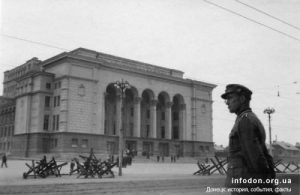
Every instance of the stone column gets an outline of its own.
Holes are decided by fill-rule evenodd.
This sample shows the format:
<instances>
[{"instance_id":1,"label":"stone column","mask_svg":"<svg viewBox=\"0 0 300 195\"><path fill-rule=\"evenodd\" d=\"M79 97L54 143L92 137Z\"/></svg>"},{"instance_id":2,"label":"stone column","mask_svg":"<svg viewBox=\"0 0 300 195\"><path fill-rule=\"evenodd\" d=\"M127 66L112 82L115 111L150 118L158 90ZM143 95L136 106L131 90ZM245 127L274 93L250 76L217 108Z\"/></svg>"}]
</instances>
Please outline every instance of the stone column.
<instances>
[{"instance_id":1,"label":"stone column","mask_svg":"<svg viewBox=\"0 0 300 195\"><path fill-rule=\"evenodd\" d=\"M167 102L165 111L166 113L166 118L165 116L166 122L166 137L167 139L171 139L172 137L172 111L171 107L172 109L172 104L174 103L170 102Z\"/></svg>"},{"instance_id":2,"label":"stone column","mask_svg":"<svg viewBox=\"0 0 300 195\"><path fill-rule=\"evenodd\" d=\"M134 97L134 136L136 137L140 137L141 119L141 110L140 112L141 106L141 99L140 97L136 97L135 99Z\"/></svg>"},{"instance_id":3,"label":"stone column","mask_svg":"<svg viewBox=\"0 0 300 195\"><path fill-rule=\"evenodd\" d=\"M98 122L99 127L100 129L100 133L103 134L109 134L108 132L110 128L109 121L109 117L105 111L106 104L108 104L108 102L106 102L106 97L108 94L109 93L105 92L103 94L102 105L97 109L101 111L101 113L99 113L101 122L100 123ZM105 125L105 120L107 121L106 124L106 128ZM102 126L99 125L103 124L102 125Z\"/></svg>"},{"instance_id":4,"label":"stone column","mask_svg":"<svg viewBox=\"0 0 300 195\"><path fill-rule=\"evenodd\" d=\"M179 118L179 140L180 138L182 141L183 137L183 136L186 132L186 127L185 129L186 125L185 126L186 122L186 104L182 104L180 105Z\"/></svg>"},{"instance_id":5,"label":"stone column","mask_svg":"<svg viewBox=\"0 0 300 195\"><path fill-rule=\"evenodd\" d=\"M151 122L150 129L152 138L156 138L157 136L157 114L156 110L157 112L156 106L158 101L156 100L151 100L150 105L150 118Z\"/></svg>"}]
</instances>

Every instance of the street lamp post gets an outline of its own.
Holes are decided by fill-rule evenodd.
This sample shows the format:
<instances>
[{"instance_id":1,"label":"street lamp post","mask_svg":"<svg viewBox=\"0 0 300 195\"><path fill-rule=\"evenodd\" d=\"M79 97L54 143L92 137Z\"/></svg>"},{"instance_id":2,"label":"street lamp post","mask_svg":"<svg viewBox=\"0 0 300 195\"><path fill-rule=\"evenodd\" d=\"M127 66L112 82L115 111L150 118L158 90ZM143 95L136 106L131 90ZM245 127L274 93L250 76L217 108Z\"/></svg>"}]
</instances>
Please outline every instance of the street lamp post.
<instances>
[{"instance_id":1,"label":"street lamp post","mask_svg":"<svg viewBox=\"0 0 300 195\"><path fill-rule=\"evenodd\" d=\"M116 81L113 86L120 90L121 94L121 118L120 116L121 124L121 128L119 130L119 149L118 153L119 165L118 163L119 169L119 176L122 176L122 171L123 153L123 134L124 126L123 119L124 109L124 105L123 107L125 94L126 89L130 88L130 86L128 82L123 80L119 81Z\"/></svg>"},{"instance_id":2,"label":"street lamp post","mask_svg":"<svg viewBox=\"0 0 300 195\"><path fill-rule=\"evenodd\" d=\"M270 154L273 155L272 152L272 143L271 139L272 141L271 130L271 113L272 115L275 111L275 109L273 108L269 108L269 107L265 109L264 112L266 114L268 114L269 128L269 138L270 150Z\"/></svg>"}]
</instances>

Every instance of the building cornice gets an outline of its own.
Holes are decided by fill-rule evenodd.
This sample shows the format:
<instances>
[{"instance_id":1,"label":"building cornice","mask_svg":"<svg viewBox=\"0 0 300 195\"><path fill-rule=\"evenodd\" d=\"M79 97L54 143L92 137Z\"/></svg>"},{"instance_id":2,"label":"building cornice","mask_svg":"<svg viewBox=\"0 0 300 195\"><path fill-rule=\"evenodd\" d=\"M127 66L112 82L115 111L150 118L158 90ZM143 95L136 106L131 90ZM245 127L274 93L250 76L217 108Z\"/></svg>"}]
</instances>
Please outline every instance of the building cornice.
<instances>
[{"instance_id":1,"label":"building cornice","mask_svg":"<svg viewBox=\"0 0 300 195\"><path fill-rule=\"evenodd\" d=\"M60 80L66 78L68 78L75 79L88 81L97 83L98 81L99 80L92 79L81 77L74 76L70 75L63 75L55 78L57 79L55 80Z\"/></svg>"},{"instance_id":2,"label":"building cornice","mask_svg":"<svg viewBox=\"0 0 300 195\"><path fill-rule=\"evenodd\" d=\"M59 61L65 59L70 59L88 62L97 65L94 67L101 68L112 69L121 71L125 71L130 73L134 73L140 75L149 76L157 79L161 79L165 81L168 80L172 82L177 82L185 85L196 86L208 87L210 91L217 86L217 85L195 80L183 78L183 72L178 70L166 68L154 65L132 60L98 52L90 50L83 48L79 48L69 52L64 52L46 60L41 63L41 65L45 70L47 67L54 66ZM177 73L173 76L172 73Z\"/></svg>"}]
</instances>

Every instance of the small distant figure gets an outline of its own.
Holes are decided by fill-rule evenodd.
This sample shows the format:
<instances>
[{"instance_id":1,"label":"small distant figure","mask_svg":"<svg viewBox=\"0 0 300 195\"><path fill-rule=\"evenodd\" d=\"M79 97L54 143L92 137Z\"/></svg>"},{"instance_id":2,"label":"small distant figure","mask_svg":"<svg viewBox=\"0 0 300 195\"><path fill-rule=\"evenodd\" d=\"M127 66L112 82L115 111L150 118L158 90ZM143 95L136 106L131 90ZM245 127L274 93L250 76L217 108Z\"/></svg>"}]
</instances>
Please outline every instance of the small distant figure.
<instances>
[{"instance_id":1,"label":"small distant figure","mask_svg":"<svg viewBox=\"0 0 300 195\"><path fill-rule=\"evenodd\" d=\"M1 169L3 166L4 164L7 169L7 158L5 153L2 157Z\"/></svg>"},{"instance_id":2,"label":"small distant figure","mask_svg":"<svg viewBox=\"0 0 300 195\"><path fill-rule=\"evenodd\" d=\"M158 154L157 156L157 162L161 161L160 160L160 156Z\"/></svg>"},{"instance_id":3,"label":"small distant figure","mask_svg":"<svg viewBox=\"0 0 300 195\"><path fill-rule=\"evenodd\" d=\"M45 166L47 163L47 159L45 155L44 154L42 161L41 159L40 164Z\"/></svg>"},{"instance_id":4,"label":"small distant figure","mask_svg":"<svg viewBox=\"0 0 300 195\"><path fill-rule=\"evenodd\" d=\"M70 175L71 175L74 169L75 165L75 159L72 159L70 163Z\"/></svg>"}]
</instances>

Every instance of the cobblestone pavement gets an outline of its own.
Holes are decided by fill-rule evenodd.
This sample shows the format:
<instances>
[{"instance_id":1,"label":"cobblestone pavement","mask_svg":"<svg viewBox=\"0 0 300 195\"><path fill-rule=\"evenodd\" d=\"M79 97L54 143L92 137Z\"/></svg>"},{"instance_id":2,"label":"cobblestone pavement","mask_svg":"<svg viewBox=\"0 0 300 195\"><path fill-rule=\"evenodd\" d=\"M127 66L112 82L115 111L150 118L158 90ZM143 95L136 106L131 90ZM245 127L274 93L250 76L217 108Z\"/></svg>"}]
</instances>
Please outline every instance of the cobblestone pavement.
<instances>
[{"instance_id":1,"label":"cobblestone pavement","mask_svg":"<svg viewBox=\"0 0 300 195\"><path fill-rule=\"evenodd\" d=\"M82 183L70 184L62 184L40 185L14 186L0 187L1 194L54 194L58 195L73 194L106 194L145 195L155 194L162 195L178 194L194 195L205 194L206 186L219 187L218 183L223 181L224 179L219 177L215 178L200 179L200 177L194 177L196 178L182 179L151 180L133 181L109 182ZM208 193L212 195L218 193ZM227 193L221 193L225 195L229 193Z\"/></svg>"}]
</instances>

